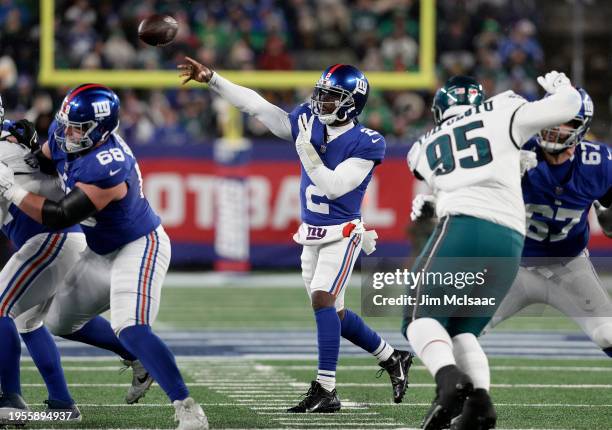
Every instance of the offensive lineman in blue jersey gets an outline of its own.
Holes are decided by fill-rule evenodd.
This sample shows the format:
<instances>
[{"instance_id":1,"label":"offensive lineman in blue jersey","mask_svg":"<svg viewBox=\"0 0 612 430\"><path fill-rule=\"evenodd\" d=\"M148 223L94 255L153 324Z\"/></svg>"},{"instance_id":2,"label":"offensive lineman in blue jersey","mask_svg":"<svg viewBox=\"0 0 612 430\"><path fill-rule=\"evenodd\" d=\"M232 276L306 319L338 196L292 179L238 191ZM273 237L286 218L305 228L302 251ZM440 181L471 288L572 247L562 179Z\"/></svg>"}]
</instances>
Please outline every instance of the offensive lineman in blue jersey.
<instances>
[{"instance_id":1,"label":"offensive lineman in blue jersey","mask_svg":"<svg viewBox=\"0 0 612 430\"><path fill-rule=\"evenodd\" d=\"M379 361L380 366L389 373L393 388L394 401L400 403L407 388L407 373L413 357L407 352L393 349L357 315L344 307L345 288L361 248L370 253L374 247L374 232L365 230L361 221L361 203L375 166L383 161L385 150L385 140L380 134L359 124L357 118L365 106L369 92L369 84L364 74L352 66L337 64L326 69L317 83L310 103L301 104L289 113L268 102L252 90L233 84L209 68L188 57L185 63L178 66L185 83L192 79L209 85L212 90L242 111L255 116L274 134L284 140L294 141L301 163L301 182L300 191L302 224L293 239L304 246L302 254L302 273L316 318L319 353L318 374L304 400L287 411L297 413L338 411L341 406L335 387L335 376L341 336L373 354Z\"/></svg>"},{"instance_id":2,"label":"offensive lineman in blue jersey","mask_svg":"<svg viewBox=\"0 0 612 430\"><path fill-rule=\"evenodd\" d=\"M582 99L582 108L575 118L568 123L540 132L532 145L533 152L526 154L534 162L524 168L531 167L523 177L522 187L527 217L527 228L522 264L514 283L489 325L493 327L531 304L544 303L554 307L574 320L583 330L608 356L612 357L612 301L599 279L588 257L587 247L589 236L588 215L591 205L595 205L599 221L606 235L612 235L612 218L608 207L612 206L612 153L607 146L584 139L592 120L594 110L592 100L584 89L579 89Z\"/></svg>"},{"instance_id":3,"label":"offensive lineman in blue jersey","mask_svg":"<svg viewBox=\"0 0 612 430\"><path fill-rule=\"evenodd\" d=\"M207 418L199 405L191 398L170 350L150 329L159 309L162 285L170 260L170 243L158 217L150 207L142 191L142 180L136 161L129 147L115 132L118 126L120 102L116 94L108 88L97 84L84 84L73 89L66 96L49 131L49 139L42 147L42 155L54 162L66 195L59 202L28 192L15 182L13 171L5 165L0 165L0 190L3 196L37 222L56 230L81 223L88 246L66 277L66 285L54 298L46 322L56 334L69 335L87 330L91 343L99 345L96 327L87 328L97 315L110 308L112 326L122 346L140 360L166 393L175 407L179 430L208 430Z\"/></svg>"}]
</instances>

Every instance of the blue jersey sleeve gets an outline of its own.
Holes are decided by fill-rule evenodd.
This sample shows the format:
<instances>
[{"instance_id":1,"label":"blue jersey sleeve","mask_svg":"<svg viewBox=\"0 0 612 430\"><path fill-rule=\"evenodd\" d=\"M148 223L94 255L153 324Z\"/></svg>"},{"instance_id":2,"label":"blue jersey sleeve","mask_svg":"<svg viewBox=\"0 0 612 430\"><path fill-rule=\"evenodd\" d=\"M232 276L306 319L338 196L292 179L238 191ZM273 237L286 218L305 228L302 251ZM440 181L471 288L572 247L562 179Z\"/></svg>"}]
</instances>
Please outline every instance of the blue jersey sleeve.
<instances>
[{"instance_id":1,"label":"blue jersey sleeve","mask_svg":"<svg viewBox=\"0 0 612 430\"><path fill-rule=\"evenodd\" d=\"M289 113L289 119L291 126L291 131L294 142L299 133L298 122L297 122L300 115L306 113L309 119L312 115L309 103L304 103L297 106L293 111Z\"/></svg>"},{"instance_id":2,"label":"blue jersey sleeve","mask_svg":"<svg viewBox=\"0 0 612 430\"><path fill-rule=\"evenodd\" d=\"M133 158L124 153L122 150L116 147L106 150L102 147L86 158L87 162L82 164L76 174L76 182L80 182L90 184L104 189L111 188L127 180L133 167Z\"/></svg>"},{"instance_id":3,"label":"blue jersey sleeve","mask_svg":"<svg viewBox=\"0 0 612 430\"><path fill-rule=\"evenodd\" d=\"M535 151L539 146L535 137L531 137L521 148L522 150L533 151Z\"/></svg>"},{"instance_id":4,"label":"blue jersey sleeve","mask_svg":"<svg viewBox=\"0 0 612 430\"><path fill-rule=\"evenodd\" d=\"M350 156L352 157L375 161L375 165L382 163L385 155L386 147L386 143L384 137L376 131L366 128L362 128L359 142Z\"/></svg>"}]
</instances>

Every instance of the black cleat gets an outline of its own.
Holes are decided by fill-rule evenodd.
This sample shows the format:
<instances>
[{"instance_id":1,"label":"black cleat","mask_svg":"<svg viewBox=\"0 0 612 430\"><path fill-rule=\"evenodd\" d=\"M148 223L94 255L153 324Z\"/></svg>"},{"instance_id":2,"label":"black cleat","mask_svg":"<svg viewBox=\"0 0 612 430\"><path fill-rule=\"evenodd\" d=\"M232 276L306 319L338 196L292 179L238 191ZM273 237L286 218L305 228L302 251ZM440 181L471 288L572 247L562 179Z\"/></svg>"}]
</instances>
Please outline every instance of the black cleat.
<instances>
[{"instance_id":1,"label":"black cleat","mask_svg":"<svg viewBox=\"0 0 612 430\"><path fill-rule=\"evenodd\" d=\"M386 361L379 363L380 369L376 377L380 377L385 370L389 374L393 391L393 399L395 403L401 403L408 386L408 373L413 361L414 355L407 351L395 350L391 356Z\"/></svg>"},{"instance_id":2,"label":"black cleat","mask_svg":"<svg viewBox=\"0 0 612 430\"><path fill-rule=\"evenodd\" d=\"M442 367L435 375L436 385L436 396L423 422L421 427L426 430L439 430L448 428L452 419L461 413L465 400L473 391L473 384L469 376L459 370L457 366L453 365Z\"/></svg>"},{"instance_id":3,"label":"black cleat","mask_svg":"<svg viewBox=\"0 0 612 430\"><path fill-rule=\"evenodd\" d=\"M0 395L0 425L7 425L22 426L26 424L27 420L27 413L31 411L22 397L16 393L4 393Z\"/></svg>"},{"instance_id":4,"label":"black cleat","mask_svg":"<svg viewBox=\"0 0 612 430\"><path fill-rule=\"evenodd\" d=\"M497 418L494 406L487 391L483 389L476 389L469 395L465 401L461 414L451 420L450 430L487 430L495 428Z\"/></svg>"},{"instance_id":5,"label":"black cleat","mask_svg":"<svg viewBox=\"0 0 612 430\"><path fill-rule=\"evenodd\" d=\"M47 413L58 413L59 418L58 419L62 421L79 422L83 419L82 418L80 411L75 403L61 402L63 401L49 399L44 401L45 404L47 404Z\"/></svg>"},{"instance_id":6,"label":"black cleat","mask_svg":"<svg viewBox=\"0 0 612 430\"><path fill-rule=\"evenodd\" d=\"M331 413L339 411L341 408L341 403L338 397L335 388L332 392L326 391L317 381L312 381L311 386L304 398L299 404L286 410L290 413Z\"/></svg>"}]
</instances>

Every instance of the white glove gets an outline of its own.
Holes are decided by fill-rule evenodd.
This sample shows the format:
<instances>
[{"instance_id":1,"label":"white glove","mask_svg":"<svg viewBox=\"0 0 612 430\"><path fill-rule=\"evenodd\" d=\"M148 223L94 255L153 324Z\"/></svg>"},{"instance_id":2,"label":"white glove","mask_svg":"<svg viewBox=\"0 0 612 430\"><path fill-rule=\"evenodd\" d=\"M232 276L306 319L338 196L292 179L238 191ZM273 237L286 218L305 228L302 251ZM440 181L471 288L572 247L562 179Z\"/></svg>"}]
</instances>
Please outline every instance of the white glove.
<instances>
[{"instance_id":1,"label":"white glove","mask_svg":"<svg viewBox=\"0 0 612 430\"><path fill-rule=\"evenodd\" d=\"M376 249L376 240L379 238L375 230L367 230L363 232L362 241L362 250L368 255L372 254Z\"/></svg>"},{"instance_id":2,"label":"white glove","mask_svg":"<svg viewBox=\"0 0 612 430\"><path fill-rule=\"evenodd\" d=\"M536 153L532 151L524 150L520 150L520 170L521 178L528 171L537 166L538 162Z\"/></svg>"},{"instance_id":3,"label":"white glove","mask_svg":"<svg viewBox=\"0 0 612 430\"><path fill-rule=\"evenodd\" d=\"M412 206L412 210L410 216L412 221L415 222L423 217L424 207L429 204L435 212L435 195L420 194L416 194L418 195L413 199Z\"/></svg>"},{"instance_id":4,"label":"white glove","mask_svg":"<svg viewBox=\"0 0 612 430\"><path fill-rule=\"evenodd\" d=\"M0 194L7 200L17 205L19 205L23 199L27 194L25 190L14 182L14 173L12 169L4 162L0 161Z\"/></svg>"},{"instance_id":5,"label":"white glove","mask_svg":"<svg viewBox=\"0 0 612 430\"><path fill-rule=\"evenodd\" d=\"M567 86L571 86L571 82L564 73L560 73L556 71L552 71L543 76L539 76L536 81L542 86L547 93L552 94L557 93L558 89Z\"/></svg>"},{"instance_id":6,"label":"white glove","mask_svg":"<svg viewBox=\"0 0 612 430\"><path fill-rule=\"evenodd\" d=\"M315 117L313 114L309 121L306 114L301 114L298 119L298 123L299 133L296 139L295 146L296 144L296 150L307 173L311 172L322 165L323 163L311 142L311 137L313 122Z\"/></svg>"}]
</instances>

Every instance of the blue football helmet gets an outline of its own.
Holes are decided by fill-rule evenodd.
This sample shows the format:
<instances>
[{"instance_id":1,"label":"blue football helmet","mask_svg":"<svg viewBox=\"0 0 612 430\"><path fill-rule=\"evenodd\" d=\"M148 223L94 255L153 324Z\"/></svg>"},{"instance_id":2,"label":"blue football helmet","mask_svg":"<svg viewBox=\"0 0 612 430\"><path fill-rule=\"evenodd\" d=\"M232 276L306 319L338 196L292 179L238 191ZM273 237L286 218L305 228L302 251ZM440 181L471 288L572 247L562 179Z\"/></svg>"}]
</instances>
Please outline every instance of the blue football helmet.
<instances>
[{"instance_id":1,"label":"blue football helmet","mask_svg":"<svg viewBox=\"0 0 612 430\"><path fill-rule=\"evenodd\" d=\"M76 153L86 150L103 141L116 130L119 124L119 116L120 102L118 97L111 89L99 84L83 84L69 91L63 101L59 110L56 115L57 127L54 134L56 139L62 150L68 153Z\"/></svg>"},{"instance_id":2,"label":"blue football helmet","mask_svg":"<svg viewBox=\"0 0 612 430\"><path fill-rule=\"evenodd\" d=\"M540 147L546 151L552 153L559 153L581 142L590 128L594 112L594 107L592 99L586 91L581 88L577 88L580 94L582 101L580 110L574 118L567 123L557 126L544 129L539 132L537 136L537 141Z\"/></svg>"},{"instance_id":3,"label":"blue football helmet","mask_svg":"<svg viewBox=\"0 0 612 430\"><path fill-rule=\"evenodd\" d=\"M325 69L320 78L316 84L311 100L311 110L319 119L322 123L330 125L338 121L343 122L350 119L356 118L362 111L367 101L370 89L368 80L360 70L350 65L336 64Z\"/></svg>"}]
</instances>

